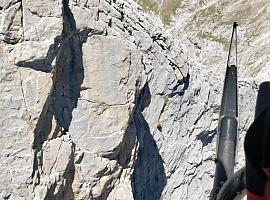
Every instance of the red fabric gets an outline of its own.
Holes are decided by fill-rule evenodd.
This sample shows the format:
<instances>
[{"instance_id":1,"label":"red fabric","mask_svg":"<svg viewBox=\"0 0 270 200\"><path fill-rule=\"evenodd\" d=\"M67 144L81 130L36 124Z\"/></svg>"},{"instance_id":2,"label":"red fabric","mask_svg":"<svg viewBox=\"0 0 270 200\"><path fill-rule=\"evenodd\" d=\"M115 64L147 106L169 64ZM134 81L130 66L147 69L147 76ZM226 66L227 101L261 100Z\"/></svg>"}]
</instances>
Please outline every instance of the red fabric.
<instances>
[{"instance_id":1,"label":"red fabric","mask_svg":"<svg viewBox=\"0 0 270 200\"><path fill-rule=\"evenodd\" d=\"M268 200L263 197L259 196L258 196L248 191L247 192L247 200Z\"/></svg>"},{"instance_id":2,"label":"red fabric","mask_svg":"<svg viewBox=\"0 0 270 200\"><path fill-rule=\"evenodd\" d=\"M264 195L265 196L258 196L254 194L249 191L247 191L247 200L270 200L270 181L268 180L265 186ZM267 172L266 175L267 173L269 178L270 177L269 175L270 173L270 168L265 169L263 170Z\"/></svg>"},{"instance_id":3,"label":"red fabric","mask_svg":"<svg viewBox=\"0 0 270 200\"><path fill-rule=\"evenodd\" d=\"M269 107L257 117L249 129L246 136L245 141L246 165L246 174L247 196L247 200L270 200L270 107Z\"/></svg>"}]
</instances>

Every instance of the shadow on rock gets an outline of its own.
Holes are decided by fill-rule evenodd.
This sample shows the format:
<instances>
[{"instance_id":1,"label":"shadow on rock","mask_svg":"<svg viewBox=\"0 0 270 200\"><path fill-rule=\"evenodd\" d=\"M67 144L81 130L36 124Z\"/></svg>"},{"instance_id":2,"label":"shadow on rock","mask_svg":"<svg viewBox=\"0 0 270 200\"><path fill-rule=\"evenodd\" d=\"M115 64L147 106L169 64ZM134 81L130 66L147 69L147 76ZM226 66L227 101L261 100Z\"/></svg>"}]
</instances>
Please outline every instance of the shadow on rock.
<instances>
[{"instance_id":1,"label":"shadow on rock","mask_svg":"<svg viewBox=\"0 0 270 200\"><path fill-rule=\"evenodd\" d=\"M171 97L172 97L176 95L181 96L183 96L184 95L186 90L189 88L190 82L190 75L188 72L187 74L184 78L183 76L183 79L177 81L176 85L174 86L170 95L168 96Z\"/></svg>"},{"instance_id":2,"label":"shadow on rock","mask_svg":"<svg viewBox=\"0 0 270 200\"><path fill-rule=\"evenodd\" d=\"M209 145L207 144L212 143L212 141L217 133L217 129L213 129L215 130L207 131L203 131L196 136L196 139L202 140L200 141L203 143L203 147Z\"/></svg>"},{"instance_id":3,"label":"shadow on rock","mask_svg":"<svg viewBox=\"0 0 270 200\"><path fill-rule=\"evenodd\" d=\"M74 17L68 5L68 1L64 1L64 10L63 19L64 19L62 35L57 38L56 46L60 45L59 48L53 50L57 50L57 52L53 52L54 56L48 52L45 60L51 63L55 55L56 59L56 66L53 72L53 85L50 93L45 103L41 114L36 125L34 132L34 140L33 144L34 154L34 158L32 178L34 180L34 184L39 184L40 174L39 167L43 165L42 145L46 141L54 138L59 137L69 131L69 127L71 123L73 110L77 107L78 99L80 96L80 90L84 77L84 71L82 55L82 44L86 42L88 35L91 30L77 31ZM61 188L57 194L55 194L56 182L49 188L45 199L74 199L74 195L72 191L72 184L75 171L73 160L74 155L70 155L70 161L65 171L63 176L65 180L65 183L61 185ZM60 37L62 41L58 41ZM52 51L51 47L48 51ZM40 71L44 71L41 68Z\"/></svg>"},{"instance_id":4,"label":"shadow on rock","mask_svg":"<svg viewBox=\"0 0 270 200\"><path fill-rule=\"evenodd\" d=\"M133 196L135 200L156 200L160 199L163 190L167 183L165 172L162 159L159 153L159 150L153 137L151 134L149 126L147 122L142 113L145 108L150 104L151 100L151 96L148 84L146 83L144 87L140 93L137 100L137 108L134 114L134 123L136 130L139 143L139 148L137 160L136 159L133 175Z\"/></svg>"}]
</instances>

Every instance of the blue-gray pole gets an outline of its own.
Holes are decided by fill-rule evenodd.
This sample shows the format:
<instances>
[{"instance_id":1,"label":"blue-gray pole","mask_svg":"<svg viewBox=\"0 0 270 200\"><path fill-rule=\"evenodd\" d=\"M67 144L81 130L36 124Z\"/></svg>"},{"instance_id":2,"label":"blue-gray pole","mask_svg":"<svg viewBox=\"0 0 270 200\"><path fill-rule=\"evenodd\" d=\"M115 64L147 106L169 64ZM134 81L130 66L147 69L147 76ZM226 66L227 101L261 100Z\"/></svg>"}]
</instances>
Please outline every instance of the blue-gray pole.
<instances>
[{"instance_id":1,"label":"blue-gray pole","mask_svg":"<svg viewBox=\"0 0 270 200\"><path fill-rule=\"evenodd\" d=\"M214 182L214 185L210 195L210 200L215 200L221 188L227 179L231 177L234 172L235 160L237 150L238 136L238 96L237 73L237 55L235 61L236 65L231 65L231 52L234 35L235 37L235 44L237 39L236 30L237 25L238 24L234 23L229 53L224 85L221 107L219 119L218 132L217 145L216 166ZM236 45L236 54L237 54L237 43Z\"/></svg>"}]
</instances>

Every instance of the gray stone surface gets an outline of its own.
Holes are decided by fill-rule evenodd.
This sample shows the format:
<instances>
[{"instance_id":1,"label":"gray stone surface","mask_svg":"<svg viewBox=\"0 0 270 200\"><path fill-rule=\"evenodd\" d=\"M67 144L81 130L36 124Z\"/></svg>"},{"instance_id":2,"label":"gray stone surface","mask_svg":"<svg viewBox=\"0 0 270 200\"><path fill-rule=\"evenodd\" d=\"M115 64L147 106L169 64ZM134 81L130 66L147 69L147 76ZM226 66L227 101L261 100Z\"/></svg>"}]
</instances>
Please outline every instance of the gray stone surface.
<instances>
[{"instance_id":1,"label":"gray stone surface","mask_svg":"<svg viewBox=\"0 0 270 200\"><path fill-rule=\"evenodd\" d=\"M13 44L17 42L21 39L23 34L22 25L22 5L21 1L5 1L0 4L3 11L0 14L1 18L0 25L0 36L1 40L4 40L5 42Z\"/></svg>"},{"instance_id":2,"label":"gray stone surface","mask_svg":"<svg viewBox=\"0 0 270 200\"><path fill-rule=\"evenodd\" d=\"M57 199L61 200L78 199L138 200L175 199L207 199L213 182L217 127L226 62L227 51L226 44L215 40L216 37L230 38L231 24L211 23L211 16L203 14L213 5L228 9L229 5L220 5L220 1L205 1L201 11L196 9L197 1L184 1L171 26L165 29L159 17L143 11L141 7L131 0L60 0L24 0L20 1L5 0L0 2L0 150L0 199L18 200L23 199ZM253 120L256 92L260 83L269 79L269 61L268 50L264 47L269 44L267 26L249 37L249 42L257 47L251 51L246 50L247 27L239 25L239 33L240 44L239 92L240 131L239 152L237 162L237 169L244 164L243 142L245 133ZM259 11L253 25L248 23L252 16L244 18L241 22L254 30L260 23L265 23L265 15ZM201 37L200 30L213 29L214 37ZM261 1L265 9L269 7L269 3ZM233 3L240 8L240 0ZM162 125L159 131L156 126L158 122ZM231 11L226 11L223 16L228 16ZM248 9L244 3L243 10Z\"/></svg>"}]
</instances>

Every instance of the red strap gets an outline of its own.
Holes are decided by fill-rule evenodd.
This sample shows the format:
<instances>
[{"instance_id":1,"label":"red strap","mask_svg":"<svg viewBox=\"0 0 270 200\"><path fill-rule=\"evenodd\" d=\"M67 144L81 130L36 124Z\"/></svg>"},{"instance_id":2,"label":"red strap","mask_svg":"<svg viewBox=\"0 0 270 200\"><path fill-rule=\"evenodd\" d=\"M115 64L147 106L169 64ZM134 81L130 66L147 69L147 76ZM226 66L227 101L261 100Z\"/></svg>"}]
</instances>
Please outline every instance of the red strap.
<instances>
[{"instance_id":1,"label":"red strap","mask_svg":"<svg viewBox=\"0 0 270 200\"><path fill-rule=\"evenodd\" d=\"M247 200L270 200L270 181L267 181L267 184L266 184L264 196L258 196L248 191L247 192Z\"/></svg>"},{"instance_id":2,"label":"red strap","mask_svg":"<svg viewBox=\"0 0 270 200\"><path fill-rule=\"evenodd\" d=\"M263 170L266 174L267 175L269 180L270 180L270 167L266 168L263 168Z\"/></svg>"}]
</instances>

